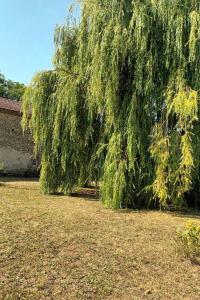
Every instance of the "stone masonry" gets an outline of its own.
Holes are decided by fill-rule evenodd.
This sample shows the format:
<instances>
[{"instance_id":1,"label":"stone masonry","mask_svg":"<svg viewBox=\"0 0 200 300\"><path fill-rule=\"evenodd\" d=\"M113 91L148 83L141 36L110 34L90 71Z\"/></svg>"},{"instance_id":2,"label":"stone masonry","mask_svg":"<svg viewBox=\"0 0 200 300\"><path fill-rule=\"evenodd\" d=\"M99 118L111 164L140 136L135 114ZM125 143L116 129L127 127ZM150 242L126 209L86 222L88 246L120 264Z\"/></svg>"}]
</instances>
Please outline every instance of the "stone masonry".
<instances>
[{"instance_id":1,"label":"stone masonry","mask_svg":"<svg viewBox=\"0 0 200 300\"><path fill-rule=\"evenodd\" d=\"M20 103L16 103L10 100L6 99L0 98L0 174L17 175L32 175L36 172L37 168L37 162L33 155L34 145L32 137L30 132L23 133L21 126L21 118L22 116L21 111L21 107Z\"/></svg>"}]
</instances>

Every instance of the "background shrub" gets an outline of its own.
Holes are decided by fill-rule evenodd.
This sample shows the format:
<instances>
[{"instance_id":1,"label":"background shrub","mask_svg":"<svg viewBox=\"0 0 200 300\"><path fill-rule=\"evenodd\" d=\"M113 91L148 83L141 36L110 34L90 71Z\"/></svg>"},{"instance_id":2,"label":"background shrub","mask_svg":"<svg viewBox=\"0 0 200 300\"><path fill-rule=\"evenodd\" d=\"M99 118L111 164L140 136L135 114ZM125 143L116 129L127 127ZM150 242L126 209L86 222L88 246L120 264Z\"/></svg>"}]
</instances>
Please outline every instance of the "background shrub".
<instances>
[{"instance_id":1,"label":"background shrub","mask_svg":"<svg viewBox=\"0 0 200 300\"><path fill-rule=\"evenodd\" d=\"M184 228L182 229L177 230L177 236L178 248L179 252L183 254L185 257L189 258L193 261L199 262L200 264L200 225L193 222L188 222Z\"/></svg>"}]
</instances>

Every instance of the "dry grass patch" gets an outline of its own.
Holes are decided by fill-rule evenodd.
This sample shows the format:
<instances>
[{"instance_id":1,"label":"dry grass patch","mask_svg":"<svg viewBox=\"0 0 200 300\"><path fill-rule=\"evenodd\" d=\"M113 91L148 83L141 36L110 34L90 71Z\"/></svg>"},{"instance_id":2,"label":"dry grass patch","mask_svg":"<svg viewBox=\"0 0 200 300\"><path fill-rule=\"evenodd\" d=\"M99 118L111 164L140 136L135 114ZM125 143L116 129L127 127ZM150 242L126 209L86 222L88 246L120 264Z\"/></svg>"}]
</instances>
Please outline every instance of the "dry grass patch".
<instances>
[{"instance_id":1,"label":"dry grass patch","mask_svg":"<svg viewBox=\"0 0 200 300\"><path fill-rule=\"evenodd\" d=\"M200 267L177 255L174 239L177 228L184 225L185 221L195 218L195 222L200 222L198 217L176 215L149 211L116 212L104 209L99 202L85 199L60 196L45 196L40 194L38 183L34 181L17 180L4 183L0 188L0 299L7 299L158 299L200 299Z\"/></svg>"}]
</instances>

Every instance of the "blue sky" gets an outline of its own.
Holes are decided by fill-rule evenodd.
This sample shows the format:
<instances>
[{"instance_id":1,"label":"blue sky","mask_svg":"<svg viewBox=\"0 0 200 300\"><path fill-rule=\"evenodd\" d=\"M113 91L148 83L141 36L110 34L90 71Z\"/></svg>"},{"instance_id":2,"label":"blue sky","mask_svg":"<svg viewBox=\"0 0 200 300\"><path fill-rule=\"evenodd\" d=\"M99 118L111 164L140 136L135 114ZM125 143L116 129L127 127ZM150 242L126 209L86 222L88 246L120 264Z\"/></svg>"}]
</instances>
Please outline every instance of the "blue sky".
<instances>
[{"instance_id":1,"label":"blue sky","mask_svg":"<svg viewBox=\"0 0 200 300\"><path fill-rule=\"evenodd\" d=\"M52 58L54 51L53 39L54 35L54 31L56 24L60 24L64 23L70 4L74 4L74 0L0 0L0 70L5 76L8 79L25 83L25 84L29 83L36 71L50 69Z\"/></svg>"}]
</instances>

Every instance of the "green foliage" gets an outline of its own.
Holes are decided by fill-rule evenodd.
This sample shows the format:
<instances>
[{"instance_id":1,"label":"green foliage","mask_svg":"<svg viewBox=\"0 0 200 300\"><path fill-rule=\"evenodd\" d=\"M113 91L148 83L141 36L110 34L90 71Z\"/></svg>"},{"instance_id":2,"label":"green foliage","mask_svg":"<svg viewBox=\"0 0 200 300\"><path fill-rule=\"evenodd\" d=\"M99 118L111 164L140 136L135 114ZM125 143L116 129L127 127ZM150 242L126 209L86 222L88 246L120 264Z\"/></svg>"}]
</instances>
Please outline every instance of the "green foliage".
<instances>
[{"instance_id":1,"label":"green foliage","mask_svg":"<svg viewBox=\"0 0 200 300\"><path fill-rule=\"evenodd\" d=\"M0 96L3 97L6 93L6 81L4 75L0 73Z\"/></svg>"},{"instance_id":2,"label":"green foliage","mask_svg":"<svg viewBox=\"0 0 200 300\"><path fill-rule=\"evenodd\" d=\"M53 193L60 190L66 193L70 193L73 187L84 183L88 178L89 159L92 154L93 148L93 137L90 133L90 122L87 118L88 111L86 105L85 92L83 88L83 83L77 74L76 57L77 48L76 27L70 27L64 28L57 28L55 37L57 48L54 60L56 67L54 71L48 71L37 74L24 94L23 109L24 113L22 123L24 129L29 125L33 131L36 152L40 151L42 155L41 183L45 193ZM29 123L29 117L31 109L31 118Z\"/></svg>"},{"instance_id":3,"label":"green foliage","mask_svg":"<svg viewBox=\"0 0 200 300\"><path fill-rule=\"evenodd\" d=\"M25 85L18 82L14 82L10 80L8 80L7 83L7 87L8 93L7 91L7 96L9 99L21 101L24 93L25 91Z\"/></svg>"},{"instance_id":4,"label":"green foliage","mask_svg":"<svg viewBox=\"0 0 200 300\"><path fill-rule=\"evenodd\" d=\"M165 136L163 132L162 125L157 125L154 127L153 136L153 140L150 149L151 156L153 157L156 163L155 174L155 179L152 186L154 194L159 200L162 207L167 207L168 201L169 203L170 197L168 188L168 184L169 178L167 170L169 162L169 141L168 137Z\"/></svg>"},{"instance_id":5,"label":"green foliage","mask_svg":"<svg viewBox=\"0 0 200 300\"><path fill-rule=\"evenodd\" d=\"M40 74L34 79L24 97L24 126L27 122L30 107L33 112L30 125L33 130L37 150L41 150L43 156L41 181L46 192L53 192L60 188L69 193L73 187L87 180L99 180L102 201L107 207L118 208L122 206L135 207L147 205L152 198L161 207L167 207L169 203L177 207L188 204L186 198L195 191L199 183L200 141L198 137L200 132L199 121L200 59L200 36L199 32L200 12L199 1L177 0L134 1L130 0L95 0L91 1L81 0L82 14L80 24L77 25L69 19L64 27L57 27L55 35L56 52L54 58L55 70Z\"/></svg>"},{"instance_id":6,"label":"green foliage","mask_svg":"<svg viewBox=\"0 0 200 300\"><path fill-rule=\"evenodd\" d=\"M119 208L124 198L124 191L126 184L126 180L125 176L126 170L126 160L121 159L123 153L121 149L121 138L120 134L115 134L111 138L109 144L107 152L106 159L104 165L103 179L101 188L102 192L102 197L104 204L108 207L115 208L113 209Z\"/></svg>"},{"instance_id":7,"label":"green foliage","mask_svg":"<svg viewBox=\"0 0 200 300\"><path fill-rule=\"evenodd\" d=\"M25 85L18 82L14 82L10 80L6 80L3 74L0 73L0 97L3 97L8 98L14 100L21 100L23 95L25 91Z\"/></svg>"},{"instance_id":8,"label":"green foliage","mask_svg":"<svg viewBox=\"0 0 200 300\"><path fill-rule=\"evenodd\" d=\"M177 236L178 248L180 253L194 261L198 261L200 258L200 225L196 224L193 222L188 222L185 227L185 228L181 230L179 229L177 232Z\"/></svg>"}]
</instances>

